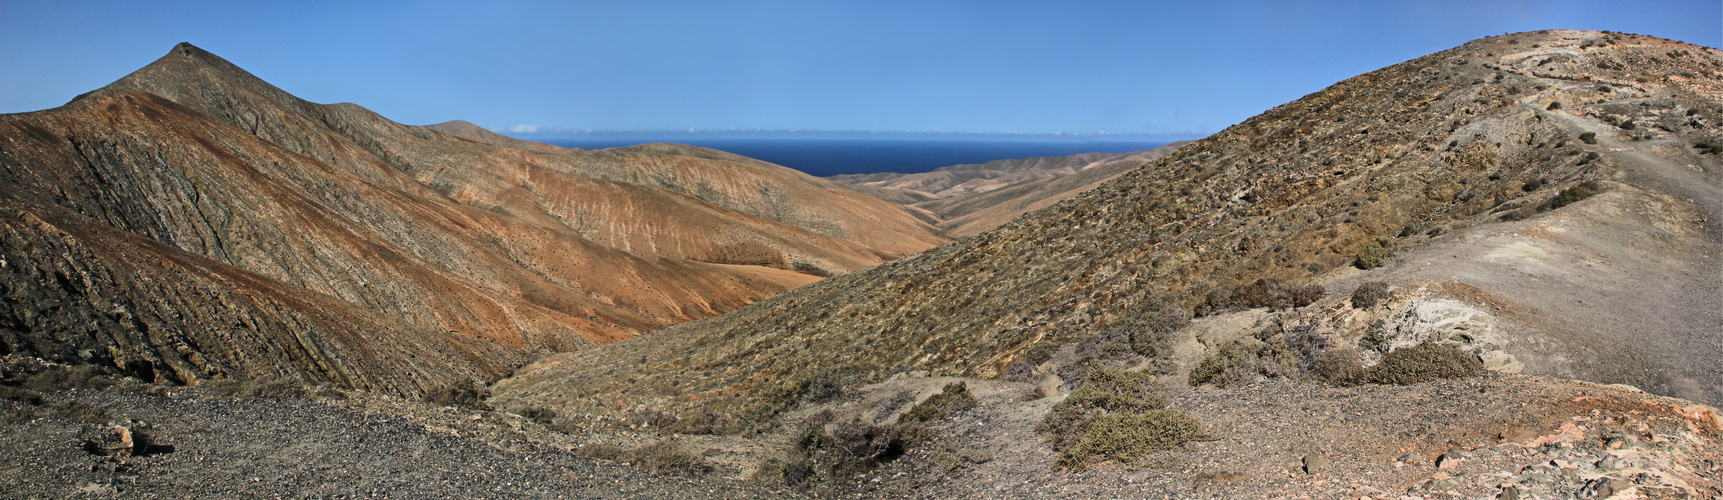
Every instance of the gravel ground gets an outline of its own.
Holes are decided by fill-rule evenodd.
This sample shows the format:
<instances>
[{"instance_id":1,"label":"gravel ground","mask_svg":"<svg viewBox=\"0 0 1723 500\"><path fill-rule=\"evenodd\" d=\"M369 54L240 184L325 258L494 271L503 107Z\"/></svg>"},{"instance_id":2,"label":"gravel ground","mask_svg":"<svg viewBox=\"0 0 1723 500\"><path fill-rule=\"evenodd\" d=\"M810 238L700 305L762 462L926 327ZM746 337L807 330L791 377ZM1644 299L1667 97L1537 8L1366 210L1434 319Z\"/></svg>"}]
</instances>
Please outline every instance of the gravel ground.
<instances>
[{"instance_id":1,"label":"gravel ground","mask_svg":"<svg viewBox=\"0 0 1723 500\"><path fill-rule=\"evenodd\" d=\"M1627 388L1521 375L1489 375L1479 378L1439 381L1409 386L1336 387L1271 379L1236 389L1189 391L1171 398L1170 406L1187 410L1209 427L1214 438L1128 464L1109 463L1084 471L1057 470L1054 453L1034 431L1051 401L1022 402L1022 391L977 392L982 405L961 413L940 427L941 440L825 493L847 498L1575 498L1716 498L1723 483L1723 444L1714 409Z\"/></svg>"},{"instance_id":2,"label":"gravel ground","mask_svg":"<svg viewBox=\"0 0 1723 500\"><path fill-rule=\"evenodd\" d=\"M443 413L441 419L361 411L364 401L301 399L227 399L197 389L151 387L146 390L70 391L48 395L42 406L0 399L0 415L36 415L0 428L0 498L144 497L179 498L775 498L787 496L753 488L744 483L710 476L653 475L634 467L589 459L506 430L481 432L442 425L457 420L478 424L501 418L496 414L400 403L419 412ZM143 421L164 448L143 456L107 457L90 454L78 446L86 439L112 433L94 419L77 420L50 409L73 400L101 408L115 421Z\"/></svg>"}]
</instances>

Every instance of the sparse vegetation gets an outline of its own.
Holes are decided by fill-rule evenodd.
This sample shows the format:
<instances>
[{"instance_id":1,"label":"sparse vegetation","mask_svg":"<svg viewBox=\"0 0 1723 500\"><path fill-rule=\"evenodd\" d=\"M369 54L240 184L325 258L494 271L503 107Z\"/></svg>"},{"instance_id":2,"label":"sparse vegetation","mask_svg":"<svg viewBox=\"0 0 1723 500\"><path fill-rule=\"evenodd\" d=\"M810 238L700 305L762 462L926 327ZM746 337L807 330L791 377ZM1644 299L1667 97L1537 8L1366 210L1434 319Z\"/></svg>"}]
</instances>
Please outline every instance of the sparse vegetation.
<instances>
[{"instance_id":1,"label":"sparse vegetation","mask_svg":"<svg viewBox=\"0 0 1723 500\"><path fill-rule=\"evenodd\" d=\"M427 396L426 401L433 404L447 406L455 406L481 410L489 410L490 408L486 401L490 396L489 388L479 384L471 379L460 379L446 387L433 392Z\"/></svg>"},{"instance_id":2,"label":"sparse vegetation","mask_svg":"<svg viewBox=\"0 0 1723 500\"><path fill-rule=\"evenodd\" d=\"M976 405L976 400L969 392L965 383L960 381L949 383L943 388L942 392L929 397L899 417L898 425L925 424L940 421L959 411L970 409Z\"/></svg>"},{"instance_id":3,"label":"sparse vegetation","mask_svg":"<svg viewBox=\"0 0 1723 500\"><path fill-rule=\"evenodd\" d=\"M1579 135L1579 139L1586 144L1590 145L1594 145L1598 144L1597 134L1593 132L1585 132Z\"/></svg>"},{"instance_id":4,"label":"sparse vegetation","mask_svg":"<svg viewBox=\"0 0 1723 500\"><path fill-rule=\"evenodd\" d=\"M840 380L840 371L821 370L800 376L763 393L757 401L743 409L738 420L729 423L723 431L727 433L744 432L758 433L774 427L776 416L802 402L823 402L841 395L843 391L843 384Z\"/></svg>"},{"instance_id":5,"label":"sparse vegetation","mask_svg":"<svg viewBox=\"0 0 1723 500\"><path fill-rule=\"evenodd\" d=\"M711 467L702 461L703 453L692 450L665 438L644 446L629 449L607 444L590 444L577 448L576 453L583 456L622 463L635 466L657 474L699 475L710 471Z\"/></svg>"},{"instance_id":6,"label":"sparse vegetation","mask_svg":"<svg viewBox=\"0 0 1723 500\"><path fill-rule=\"evenodd\" d=\"M1206 431L1202 425L1183 411L1166 409L1159 385L1150 374L1109 368L1099 362L1091 362L1088 381L1064 401L1055 406L1039 427L1061 454L1060 464L1069 467L1082 467L1107 459L1129 463L1154 452L1174 448L1186 442L1206 438Z\"/></svg>"},{"instance_id":7,"label":"sparse vegetation","mask_svg":"<svg viewBox=\"0 0 1723 500\"><path fill-rule=\"evenodd\" d=\"M25 381L22 388L39 392L55 392L76 389L101 390L112 386L114 381L103 367L95 365L83 365L79 366L55 366L36 374Z\"/></svg>"}]
</instances>

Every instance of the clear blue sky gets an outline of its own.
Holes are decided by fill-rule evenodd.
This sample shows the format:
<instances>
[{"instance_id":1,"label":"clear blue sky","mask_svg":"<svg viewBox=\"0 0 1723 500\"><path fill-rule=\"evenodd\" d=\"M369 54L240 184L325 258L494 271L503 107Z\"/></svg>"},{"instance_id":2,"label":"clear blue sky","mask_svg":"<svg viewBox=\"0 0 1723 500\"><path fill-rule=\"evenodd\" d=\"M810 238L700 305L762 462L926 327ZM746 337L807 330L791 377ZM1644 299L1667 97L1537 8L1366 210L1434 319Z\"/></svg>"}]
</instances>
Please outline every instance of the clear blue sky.
<instances>
[{"instance_id":1,"label":"clear blue sky","mask_svg":"<svg viewBox=\"0 0 1723 500\"><path fill-rule=\"evenodd\" d=\"M262 2L0 0L0 113L50 108L144 66L183 40L198 45L303 98L318 102L356 102L397 121L418 125L460 118L493 128L522 124L613 130L764 128L785 129L999 132L1130 133L1211 132L1354 75L1494 34L1550 28L1626 31L1717 47L1723 44L1723 4L1716 0L1670 1L1198 1L1171 2L995 1L872 1L358 2L340 1Z\"/></svg>"}]
</instances>

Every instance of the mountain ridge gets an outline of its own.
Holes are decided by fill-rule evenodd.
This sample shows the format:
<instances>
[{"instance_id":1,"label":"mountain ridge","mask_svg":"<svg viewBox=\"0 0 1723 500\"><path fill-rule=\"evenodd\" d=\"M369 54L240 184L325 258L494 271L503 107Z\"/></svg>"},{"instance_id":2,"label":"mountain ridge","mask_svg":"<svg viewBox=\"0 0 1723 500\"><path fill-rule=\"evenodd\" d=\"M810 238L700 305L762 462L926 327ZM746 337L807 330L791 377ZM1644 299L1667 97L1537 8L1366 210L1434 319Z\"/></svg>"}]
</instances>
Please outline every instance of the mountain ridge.
<instances>
[{"instance_id":1,"label":"mountain ridge","mask_svg":"<svg viewBox=\"0 0 1723 500\"><path fill-rule=\"evenodd\" d=\"M667 147L590 152L505 141L452 124L434 128L400 125L351 103L324 105L304 101L191 44L180 44L160 59L61 108L0 116L0 176L20 241L0 257L19 262L31 241L54 247L52 234L129 234L158 242L155 261L204 263L211 279L174 287L166 298L144 292L183 266L128 273L99 273L104 282L40 288L25 274L7 274L6 291L32 306L3 310L7 351L64 362L141 366L136 372L184 384L211 377L298 378L418 395L461 378L489 380L502 376L536 351L581 349L686 320L709 316L833 274L876 264L944 241L903 209L775 165L715 152ZM183 300L209 294L247 311L321 309L379 319L362 321L303 320L323 327L299 330L260 311L236 323L249 334L223 342L217 317L185 317L166 309L136 321L101 321L116 300L136 304ZM32 272L77 276L133 253L93 235L84 261L37 265ZM251 293L265 289L304 292L314 300L248 302ZM282 341L307 350L280 360L249 359ZM338 338L393 338L387 345L332 341ZM43 219L60 228L47 233L21 229ZM406 363L412 370L373 369L379 364ZM61 311L44 318L35 307Z\"/></svg>"}]
</instances>

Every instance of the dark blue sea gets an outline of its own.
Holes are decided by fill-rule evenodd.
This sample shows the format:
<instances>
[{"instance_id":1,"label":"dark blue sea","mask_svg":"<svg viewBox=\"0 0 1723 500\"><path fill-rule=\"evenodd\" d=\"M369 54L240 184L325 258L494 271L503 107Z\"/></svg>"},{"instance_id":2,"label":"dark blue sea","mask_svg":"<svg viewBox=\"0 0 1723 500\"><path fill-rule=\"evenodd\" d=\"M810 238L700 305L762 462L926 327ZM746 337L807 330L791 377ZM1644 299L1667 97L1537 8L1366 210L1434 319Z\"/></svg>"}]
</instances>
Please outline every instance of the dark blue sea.
<instances>
[{"instance_id":1,"label":"dark blue sea","mask_svg":"<svg viewBox=\"0 0 1723 500\"><path fill-rule=\"evenodd\" d=\"M1047 141L905 139L743 139L721 138L706 139L687 137L659 142L673 142L720 150L785 166L818 176L882 172L919 173L950 165L984 163L995 160L1044 156L1067 156L1088 152L1122 153L1156 148L1167 142L1125 141L1089 141L1073 140ZM607 138L540 140L566 148L601 149L641 144L640 140Z\"/></svg>"}]
</instances>

